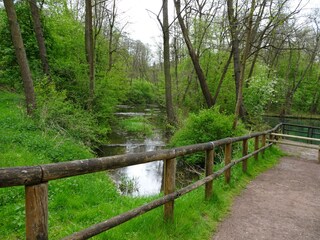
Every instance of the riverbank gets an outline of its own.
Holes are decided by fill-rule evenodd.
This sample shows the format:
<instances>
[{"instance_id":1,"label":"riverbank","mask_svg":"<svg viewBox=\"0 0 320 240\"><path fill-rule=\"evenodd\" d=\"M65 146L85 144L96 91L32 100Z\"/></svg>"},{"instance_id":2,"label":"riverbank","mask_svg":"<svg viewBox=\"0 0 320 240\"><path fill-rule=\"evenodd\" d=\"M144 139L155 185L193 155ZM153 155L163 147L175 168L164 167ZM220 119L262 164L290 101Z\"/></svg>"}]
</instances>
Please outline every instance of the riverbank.
<instances>
[{"instance_id":1,"label":"riverbank","mask_svg":"<svg viewBox=\"0 0 320 240\"><path fill-rule=\"evenodd\" d=\"M258 161L249 160L248 174L242 174L241 165L233 168L231 185L226 185L221 177L214 182L214 196L208 201L204 201L204 189L201 188L177 200L175 204L175 223L163 223L163 209L159 208L100 235L94 239L209 239L217 224L227 213L234 198L253 178L276 164L280 154L278 150L273 149L266 151L265 158ZM58 239L116 215L141 205L158 196L135 198L120 195L107 174L103 172L99 173L81 176L54 181L49 183L49 239ZM88 149L71 139L54 132L42 132L33 120L25 116L22 104L23 98L15 93L0 92L0 167L28 165L34 165L74 159L90 158L94 154ZM14 187L12 188L0 188L0 216L1 220L0 225L1 239L24 239L24 187ZM216 165L215 170L222 166Z\"/></svg>"}]
</instances>

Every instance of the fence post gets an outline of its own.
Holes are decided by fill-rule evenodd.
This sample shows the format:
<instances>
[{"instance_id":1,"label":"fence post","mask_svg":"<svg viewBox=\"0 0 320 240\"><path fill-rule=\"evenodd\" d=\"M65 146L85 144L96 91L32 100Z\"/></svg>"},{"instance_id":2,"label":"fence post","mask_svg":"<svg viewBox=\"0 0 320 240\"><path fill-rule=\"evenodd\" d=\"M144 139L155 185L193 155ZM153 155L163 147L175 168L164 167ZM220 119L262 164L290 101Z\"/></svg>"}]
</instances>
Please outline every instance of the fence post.
<instances>
[{"instance_id":1,"label":"fence post","mask_svg":"<svg viewBox=\"0 0 320 240\"><path fill-rule=\"evenodd\" d=\"M308 127L308 137L311 138L312 138L312 128L310 127ZM312 141L310 140L308 140L307 143L312 143Z\"/></svg>"},{"instance_id":2,"label":"fence post","mask_svg":"<svg viewBox=\"0 0 320 240\"><path fill-rule=\"evenodd\" d=\"M164 162L164 194L167 195L175 191L175 185L176 165L176 159L174 158L170 159L166 159ZM173 221L174 213L174 200L164 204L164 218L166 221L171 220L169 221Z\"/></svg>"},{"instance_id":3,"label":"fence post","mask_svg":"<svg viewBox=\"0 0 320 240\"><path fill-rule=\"evenodd\" d=\"M224 162L225 160L225 165L228 165L231 161L232 149L232 145L231 143L227 143L225 146L225 155ZM231 169L229 169L225 171L225 181L226 183L230 183L231 173Z\"/></svg>"},{"instance_id":4,"label":"fence post","mask_svg":"<svg viewBox=\"0 0 320 240\"><path fill-rule=\"evenodd\" d=\"M248 141L246 138L244 141L243 139L242 148L242 155L245 156L248 154ZM243 161L242 164L242 171L246 173L247 171L247 159Z\"/></svg>"},{"instance_id":5,"label":"fence post","mask_svg":"<svg viewBox=\"0 0 320 240\"><path fill-rule=\"evenodd\" d=\"M47 240L48 238L48 182L30 186L25 186L25 194L26 224L26 239L29 240L37 239L42 240Z\"/></svg>"},{"instance_id":6,"label":"fence post","mask_svg":"<svg viewBox=\"0 0 320 240\"><path fill-rule=\"evenodd\" d=\"M266 136L264 133L262 136L262 141L261 139L262 143L262 146L260 147L265 147L266 145ZM265 151L266 150L262 150L262 155L264 155Z\"/></svg>"},{"instance_id":7,"label":"fence post","mask_svg":"<svg viewBox=\"0 0 320 240\"><path fill-rule=\"evenodd\" d=\"M206 153L206 157L205 168L206 176L212 175L213 174L214 156L214 149L210 150L207 150ZM212 196L213 188L213 181L212 181L205 183L205 199L208 200Z\"/></svg>"},{"instance_id":8,"label":"fence post","mask_svg":"<svg viewBox=\"0 0 320 240\"><path fill-rule=\"evenodd\" d=\"M255 151L259 149L259 136L256 136L255 139L254 145L254 149ZM254 154L254 159L257 160L258 160L258 153Z\"/></svg>"}]
</instances>

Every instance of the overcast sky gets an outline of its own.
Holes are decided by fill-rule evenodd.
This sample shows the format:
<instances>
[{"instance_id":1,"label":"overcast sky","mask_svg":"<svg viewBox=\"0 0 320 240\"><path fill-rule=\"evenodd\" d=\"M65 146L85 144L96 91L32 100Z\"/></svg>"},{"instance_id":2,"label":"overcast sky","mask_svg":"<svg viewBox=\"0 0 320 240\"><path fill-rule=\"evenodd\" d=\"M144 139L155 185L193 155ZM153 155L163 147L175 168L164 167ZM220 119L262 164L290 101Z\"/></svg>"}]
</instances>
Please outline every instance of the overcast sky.
<instances>
[{"instance_id":1,"label":"overcast sky","mask_svg":"<svg viewBox=\"0 0 320 240\"><path fill-rule=\"evenodd\" d=\"M123 20L129 23L125 29L133 39L137 40L141 40L143 42L148 44L153 45L157 42L161 41L160 35L161 33L160 27L156 19L156 16L146 10L151 11L156 14L158 14L162 4L162 0L119 0L118 6L119 8L119 13L123 12L122 16L125 16ZM170 8L173 13L173 7L170 7ZM173 2L172 0L170 1L168 2Z\"/></svg>"},{"instance_id":2,"label":"overcast sky","mask_svg":"<svg viewBox=\"0 0 320 240\"><path fill-rule=\"evenodd\" d=\"M158 14L162 4L162 0L119 0L118 4L119 12L121 14L122 22L129 22L125 29L126 32L128 32L131 38L137 40L150 44L151 48L155 46L156 42L161 42L161 32L155 16L147 11L147 9L157 14ZM320 0L310 0L307 6L308 9L304 10L303 12L310 10L312 8L320 8ZM172 0L169 0L169 13L170 11L172 16L174 11ZM293 2L297 2L297 0L289 0ZM302 1L306 2L309 0L304 0Z\"/></svg>"}]
</instances>

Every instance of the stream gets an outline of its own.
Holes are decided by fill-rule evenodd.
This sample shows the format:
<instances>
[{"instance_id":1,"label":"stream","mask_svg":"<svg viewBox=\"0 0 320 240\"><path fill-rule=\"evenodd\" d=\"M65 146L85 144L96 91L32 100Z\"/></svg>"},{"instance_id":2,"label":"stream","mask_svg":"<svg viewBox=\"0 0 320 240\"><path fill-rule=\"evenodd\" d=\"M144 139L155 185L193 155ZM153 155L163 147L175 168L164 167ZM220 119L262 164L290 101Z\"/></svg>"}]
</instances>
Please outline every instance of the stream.
<instances>
[{"instance_id":1,"label":"stream","mask_svg":"<svg viewBox=\"0 0 320 240\"><path fill-rule=\"evenodd\" d=\"M115 113L117 121L134 117L143 117L152 123L153 127L151 136L144 136L141 134L134 134L126 132L116 124L112 127L112 133L109 135L110 143L104 145L100 147L101 152L100 156L109 156L121 154L144 152L158 150L165 147L166 141L163 130L161 128L161 116L164 115L156 105L148 105L144 108L125 105L118 105L118 111ZM126 167L109 171L109 174L122 194L132 196L146 196L160 193L162 186L163 161L158 161Z\"/></svg>"}]
</instances>

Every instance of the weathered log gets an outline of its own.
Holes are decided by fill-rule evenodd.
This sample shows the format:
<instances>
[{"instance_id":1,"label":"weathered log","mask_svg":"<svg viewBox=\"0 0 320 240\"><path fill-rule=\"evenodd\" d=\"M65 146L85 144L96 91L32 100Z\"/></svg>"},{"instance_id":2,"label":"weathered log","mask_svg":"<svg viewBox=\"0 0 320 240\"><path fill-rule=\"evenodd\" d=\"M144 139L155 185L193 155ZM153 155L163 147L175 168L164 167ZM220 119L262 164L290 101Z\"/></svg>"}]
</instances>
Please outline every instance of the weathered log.
<instances>
[{"instance_id":1,"label":"weathered log","mask_svg":"<svg viewBox=\"0 0 320 240\"><path fill-rule=\"evenodd\" d=\"M40 166L36 166L32 167L25 167L5 168L0 168L0 187L7 187L21 185L30 185L40 183L42 180L42 171Z\"/></svg>"},{"instance_id":2,"label":"weathered log","mask_svg":"<svg viewBox=\"0 0 320 240\"><path fill-rule=\"evenodd\" d=\"M48 183L41 183L41 184L29 186L25 186L25 191L26 199L25 197L26 213L26 239L29 240L37 239L38 240L48 240Z\"/></svg>"},{"instance_id":3,"label":"weathered log","mask_svg":"<svg viewBox=\"0 0 320 240\"><path fill-rule=\"evenodd\" d=\"M164 194L167 195L173 193L175 190L175 186L176 166L176 159L168 159L164 161ZM164 220L167 221L173 221L174 215L174 200L171 201L164 204Z\"/></svg>"},{"instance_id":4,"label":"weathered log","mask_svg":"<svg viewBox=\"0 0 320 240\"><path fill-rule=\"evenodd\" d=\"M225 159L224 157L225 166L227 166L231 161L232 149L232 145L233 144L229 143L225 145ZM227 169L229 170L226 170L225 175L225 181L226 183L230 183L231 173L231 169Z\"/></svg>"},{"instance_id":5,"label":"weathered log","mask_svg":"<svg viewBox=\"0 0 320 240\"><path fill-rule=\"evenodd\" d=\"M205 170L205 176L209 176L213 174L214 156L214 149L212 150L207 150L206 153ZM213 190L213 182L211 181L209 182L207 182L205 186L205 199L207 200L211 198Z\"/></svg>"},{"instance_id":6,"label":"weathered log","mask_svg":"<svg viewBox=\"0 0 320 240\"><path fill-rule=\"evenodd\" d=\"M266 136L264 133L261 138L261 145L263 148L266 144ZM265 151L261 151L262 155L264 155Z\"/></svg>"},{"instance_id":7,"label":"weathered log","mask_svg":"<svg viewBox=\"0 0 320 240\"><path fill-rule=\"evenodd\" d=\"M291 138L296 139L307 140L311 141L320 142L320 139L306 137L298 136L290 135L286 134L282 134L272 133L273 136L276 136L286 138Z\"/></svg>"},{"instance_id":8,"label":"weathered log","mask_svg":"<svg viewBox=\"0 0 320 240\"><path fill-rule=\"evenodd\" d=\"M256 152L259 148L259 136L256 136L254 140L254 149ZM257 160L258 160L258 154L257 152L254 156L254 159Z\"/></svg>"},{"instance_id":9,"label":"weathered log","mask_svg":"<svg viewBox=\"0 0 320 240\"><path fill-rule=\"evenodd\" d=\"M277 143L287 145L301 147L311 149L320 149L320 146L316 145L303 143L299 142L295 142L282 140L283 141L275 140L268 140L268 142L275 143Z\"/></svg>"},{"instance_id":10,"label":"weathered log","mask_svg":"<svg viewBox=\"0 0 320 240\"><path fill-rule=\"evenodd\" d=\"M243 140L242 147L242 156L246 156L248 153L248 140ZM247 171L247 159L245 159L242 164L242 171L246 173Z\"/></svg>"}]
</instances>

